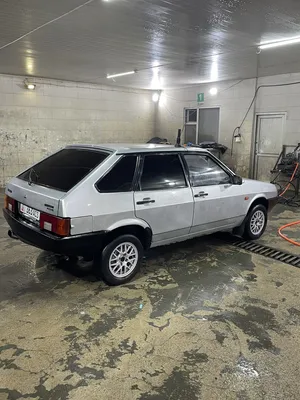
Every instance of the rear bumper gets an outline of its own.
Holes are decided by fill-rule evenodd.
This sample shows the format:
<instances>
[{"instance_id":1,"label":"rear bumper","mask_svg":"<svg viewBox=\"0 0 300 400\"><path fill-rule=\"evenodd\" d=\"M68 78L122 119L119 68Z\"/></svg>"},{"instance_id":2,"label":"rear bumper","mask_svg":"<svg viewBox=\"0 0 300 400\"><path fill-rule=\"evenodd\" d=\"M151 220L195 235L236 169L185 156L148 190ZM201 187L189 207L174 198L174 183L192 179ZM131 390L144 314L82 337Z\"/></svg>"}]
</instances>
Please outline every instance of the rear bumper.
<instances>
[{"instance_id":1,"label":"rear bumper","mask_svg":"<svg viewBox=\"0 0 300 400\"><path fill-rule=\"evenodd\" d=\"M31 224L19 219L10 213L8 210L4 209L3 214L13 233L15 235L23 242L43 250L64 255L76 255L81 256L93 254L97 249L101 249L106 233L105 231L95 233L78 235L74 236L61 238L47 232L42 231L38 228Z\"/></svg>"}]
</instances>

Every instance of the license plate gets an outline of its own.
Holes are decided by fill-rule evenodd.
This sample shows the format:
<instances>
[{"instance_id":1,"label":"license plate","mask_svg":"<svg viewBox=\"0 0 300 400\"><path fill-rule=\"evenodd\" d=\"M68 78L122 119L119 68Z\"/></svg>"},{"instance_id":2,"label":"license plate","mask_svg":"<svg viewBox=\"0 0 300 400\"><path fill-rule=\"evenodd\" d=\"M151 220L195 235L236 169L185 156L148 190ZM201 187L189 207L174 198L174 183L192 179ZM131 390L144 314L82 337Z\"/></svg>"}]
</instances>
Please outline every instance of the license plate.
<instances>
[{"instance_id":1,"label":"license plate","mask_svg":"<svg viewBox=\"0 0 300 400\"><path fill-rule=\"evenodd\" d=\"M19 209L20 213L29 219L36 221L39 221L40 219L40 212L25 205L21 204Z\"/></svg>"}]
</instances>

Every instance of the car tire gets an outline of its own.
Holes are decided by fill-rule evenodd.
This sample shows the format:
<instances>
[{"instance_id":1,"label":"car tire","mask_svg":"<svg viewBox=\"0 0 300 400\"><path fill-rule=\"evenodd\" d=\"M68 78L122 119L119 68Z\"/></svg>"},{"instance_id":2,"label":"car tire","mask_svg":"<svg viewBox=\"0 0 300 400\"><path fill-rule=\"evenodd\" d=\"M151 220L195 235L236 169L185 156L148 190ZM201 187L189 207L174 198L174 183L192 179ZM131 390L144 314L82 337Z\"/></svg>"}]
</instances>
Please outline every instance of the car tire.
<instances>
[{"instance_id":1,"label":"car tire","mask_svg":"<svg viewBox=\"0 0 300 400\"><path fill-rule=\"evenodd\" d=\"M131 280L135 276L139 269L143 258L144 249L139 239L133 235L126 234L116 238L103 249L101 256L100 264L96 265L97 271L97 275L100 275L107 284L114 286L123 284Z\"/></svg>"},{"instance_id":2,"label":"car tire","mask_svg":"<svg viewBox=\"0 0 300 400\"><path fill-rule=\"evenodd\" d=\"M255 205L250 211L244 223L244 230L243 237L248 240L256 240L260 238L264 232L266 228L267 224L267 211L265 206L261 205Z\"/></svg>"}]
</instances>

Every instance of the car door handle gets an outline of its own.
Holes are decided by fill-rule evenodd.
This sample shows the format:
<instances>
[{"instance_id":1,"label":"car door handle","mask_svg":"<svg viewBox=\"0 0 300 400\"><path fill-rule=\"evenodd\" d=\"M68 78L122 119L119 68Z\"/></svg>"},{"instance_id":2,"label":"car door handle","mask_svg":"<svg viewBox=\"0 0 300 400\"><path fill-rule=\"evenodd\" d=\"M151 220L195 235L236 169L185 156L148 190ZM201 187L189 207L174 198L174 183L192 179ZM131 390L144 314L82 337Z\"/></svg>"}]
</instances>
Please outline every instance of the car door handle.
<instances>
[{"instance_id":1,"label":"car door handle","mask_svg":"<svg viewBox=\"0 0 300 400\"><path fill-rule=\"evenodd\" d=\"M203 192L199 192L199 193L194 196L194 197L199 198L200 197L204 197L208 196L208 193Z\"/></svg>"},{"instance_id":2,"label":"car door handle","mask_svg":"<svg viewBox=\"0 0 300 400\"><path fill-rule=\"evenodd\" d=\"M141 201L139 201L135 204L140 205L154 203L155 203L155 200L153 200L149 198L145 198Z\"/></svg>"}]
</instances>

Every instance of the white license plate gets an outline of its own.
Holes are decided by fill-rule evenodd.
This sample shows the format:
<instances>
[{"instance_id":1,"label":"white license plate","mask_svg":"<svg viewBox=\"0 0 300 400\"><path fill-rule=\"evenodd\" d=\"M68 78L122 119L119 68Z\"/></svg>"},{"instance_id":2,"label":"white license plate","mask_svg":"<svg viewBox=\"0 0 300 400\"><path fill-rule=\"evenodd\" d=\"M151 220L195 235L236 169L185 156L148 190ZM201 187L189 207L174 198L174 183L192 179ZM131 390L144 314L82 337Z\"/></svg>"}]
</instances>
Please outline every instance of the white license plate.
<instances>
[{"instance_id":1,"label":"white license plate","mask_svg":"<svg viewBox=\"0 0 300 400\"><path fill-rule=\"evenodd\" d=\"M39 221L40 219L40 212L25 205L21 204L19 209L20 213L26 217L35 221Z\"/></svg>"}]
</instances>

